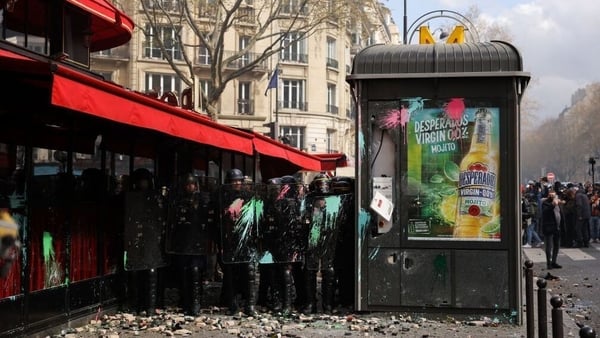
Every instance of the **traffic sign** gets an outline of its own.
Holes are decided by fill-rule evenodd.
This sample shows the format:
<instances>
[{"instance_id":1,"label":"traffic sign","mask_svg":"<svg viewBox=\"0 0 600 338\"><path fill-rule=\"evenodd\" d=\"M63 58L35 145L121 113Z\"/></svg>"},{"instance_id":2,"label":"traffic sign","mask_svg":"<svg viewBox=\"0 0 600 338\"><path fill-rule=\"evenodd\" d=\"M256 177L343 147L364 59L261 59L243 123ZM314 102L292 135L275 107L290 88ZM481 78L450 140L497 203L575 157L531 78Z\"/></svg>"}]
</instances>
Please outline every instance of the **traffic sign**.
<instances>
[{"instance_id":1,"label":"traffic sign","mask_svg":"<svg viewBox=\"0 0 600 338\"><path fill-rule=\"evenodd\" d=\"M547 177L549 181L554 181L555 177L554 173L550 172L548 174L547 172Z\"/></svg>"}]
</instances>

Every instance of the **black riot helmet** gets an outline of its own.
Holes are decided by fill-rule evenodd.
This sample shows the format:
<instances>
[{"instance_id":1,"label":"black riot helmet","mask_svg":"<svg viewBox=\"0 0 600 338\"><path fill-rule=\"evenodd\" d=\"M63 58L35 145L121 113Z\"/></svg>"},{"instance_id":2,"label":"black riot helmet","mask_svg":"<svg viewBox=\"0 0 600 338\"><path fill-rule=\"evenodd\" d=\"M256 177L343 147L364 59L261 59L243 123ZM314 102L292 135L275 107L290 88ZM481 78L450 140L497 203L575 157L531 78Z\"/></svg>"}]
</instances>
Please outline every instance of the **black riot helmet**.
<instances>
[{"instance_id":1,"label":"black riot helmet","mask_svg":"<svg viewBox=\"0 0 600 338\"><path fill-rule=\"evenodd\" d=\"M191 173L187 173L183 178L182 183L184 190L190 192L194 192L198 191L199 186L198 179L196 176Z\"/></svg>"},{"instance_id":2,"label":"black riot helmet","mask_svg":"<svg viewBox=\"0 0 600 338\"><path fill-rule=\"evenodd\" d=\"M331 180L328 175L322 173L315 176L315 177L311 183L310 189L312 193L313 192L323 194L328 194L330 191L330 186Z\"/></svg>"},{"instance_id":3,"label":"black riot helmet","mask_svg":"<svg viewBox=\"0 0 600 338\"><path fill-rule=\"evenodd\" d=\"M296 184L297 182L295 178L293 176L289 175L286 175L281 177L281 184Z\"/></svg>"},{"instance_id":4,"label":"black riot helmet","mask_svg":"<svg viewBox=\"0 0 600 338\"><path fill-rule=\"evenodd\" d=\"M354 184L353 180L351 177L339 176L334 176L331 180L331 189L334 194L345 194L353 192Z\"/></svg>"},{"instance_id":5,"label":"black riot helmet","mask_svg":"<svg viewBox=\"0 0 600 338\"><path fill-rule=\"evenodd\" d=\"M139 191L140 190L149 190L154 188L153 183L153 175L148 169L144 168L138 168L133 172L132 176L133 190Z\"/></svg>"},{"instance_id":6,"label":"black riot helmet","mask_svg":"<svg viewBox=\"0 0 600 338\"><path fill-rule=\"evenodd\" d=\"M280 185L282 183L282 179L278 177L276 177L267 180L267 184L272 185Z\"/></svg>"},{"instance_id":7,"label":"black riot helmet","mask_svg":"<svg viewBox=\"0 0 600 338\"><path fill-rule=\"evenodd\" d=\"M244 180L244 176L242 171L240 169L234 168L235 169L231 169L226 172L225 183L231 183L234 181L238 181L242 182Z\"/></svg>"}]
</instances>

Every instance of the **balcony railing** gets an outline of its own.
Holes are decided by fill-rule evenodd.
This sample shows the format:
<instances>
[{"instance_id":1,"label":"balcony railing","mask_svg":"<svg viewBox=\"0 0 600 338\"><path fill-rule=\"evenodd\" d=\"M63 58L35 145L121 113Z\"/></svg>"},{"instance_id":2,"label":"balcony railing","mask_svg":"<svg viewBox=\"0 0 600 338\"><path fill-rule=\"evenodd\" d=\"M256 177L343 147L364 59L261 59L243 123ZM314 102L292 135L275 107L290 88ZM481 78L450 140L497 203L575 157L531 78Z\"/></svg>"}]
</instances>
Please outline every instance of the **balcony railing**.
<instances>
[{"instance_id":1,"label":"balcony railing","mask_svg":"<svg viewBox=\"0 0 600 338\"><path fill-rule=\"evenodd\" d=\"M280 60L282 61L289 62L308 63L308 54L296 53L282 52L280 56Z\"/></svg>"},{"instance_id":2,"label":"balcony railing","mask_svg":"<svg viewBox=\"0 0 600 338\"><path fill-rule=\"evenodd\" d=\"M338 69L339 64L337 60L332 58L327 58L326 61L327 62L326 65L328 67Z\"/></svg>"},{"instance_id":3,"label":"balcony railing","mask_svg":"<svg viewBox=\"0 0 600 338\"><path fill-rule=\"evenodd\" d=\"M246 53L238 58L229 62L226 67L229 69L239 69L244 67L248 65L258 59L262 55L259 53ZM197 56L196 61L196 65L206 67L210 67L212 61L210 55L203 54ZM253 69L255 71L268 71L267 60L263 59L256 64ZM238 53L233 51L224 51L224 59Z\"/></svg>"},{"instance_id":4,"label":"balcony railing","mask_svg":"<svg viewBox=\"0 0 600 338\"><path fill-rule=\"evenodd\" d=\"M326 108L327 110L327 112L337 115L339 110L338 106L333 105L329 105L329 103Z\"/></svg>"},{"instance_id":5,"label":"balcony railing","mask_svg":"<svg viewBox=\"0 0 600 338\"><path fill-rule=\"evenodd\" d=\"M238 115L254 115L254 105L253 100L247 99L238 99L237 112Z\"/></svg>"},{"instance_id":6,"label":"balcony railing","mask_svg":"<svg viewBox=\"0 0 600 338\"><path fill-rule=\"evenodd\" d=\"M284 15L288 14L289 16L294 15L299 14L297 15L305 16L309 14L308 6L304 6L300 7L299 5L295 4L291 4L287 3L289 4L283 4L281 8L281 14Z\"/></svg>"},{"instance_id":7,"label":"balcony railing","mask_svg":"<svg viewBox=\"0 0 600 338\"><path fill-rule=\"evenodd\" d=\"M255 9L251 7L240 7L236 12L236 18L237 18L239 22L250 24L255 24L256 22L256 18Z\"/></svg>"},{"instance_id":8,"label":"balcony railing","mask_svg":"<svg viewBox=\"0 0 600 338\"><path fill-rule=\"evenodd\" d=\"M130 57L129 48L126 47L128 46L122 46L114 48L91 53L90 56L95 58L116 59L129 59Z\"/></svg>"},{"instance_id":9,"label":"balcony railing","mask_svg":"<svg viewBox=\"0 0 600 338\"><path fill-rule=\"evenodd\" d=\"M288 109L296 109L302 111L308 111L308 102L290 101L279 101L279 105L281 108Z\"/></svg>"}]
</instances>

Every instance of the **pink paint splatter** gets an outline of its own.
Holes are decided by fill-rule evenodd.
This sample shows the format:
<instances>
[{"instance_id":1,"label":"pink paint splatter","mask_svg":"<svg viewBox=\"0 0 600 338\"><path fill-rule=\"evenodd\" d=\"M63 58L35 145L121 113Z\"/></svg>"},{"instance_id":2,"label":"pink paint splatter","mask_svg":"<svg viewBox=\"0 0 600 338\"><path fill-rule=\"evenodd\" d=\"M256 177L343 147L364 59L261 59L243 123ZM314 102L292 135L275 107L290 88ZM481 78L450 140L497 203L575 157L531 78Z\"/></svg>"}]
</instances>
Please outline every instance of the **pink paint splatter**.
<instances>
[{"instance_id":1,"label":"pink paint splatter","mask_svg":"<svg viewBox=\"0 0 600 338\"><path fill-rule=\"evenodd\" d=\"M284 185L286 186L283 186L277 197L277 200L280 200L284 198L290 189L290 186L288 185Z\"/></svg>"},{"instance_id":2,"label":"pink paint splatter","mask_svg":"<svg viewBox=\"0 0 600 338\"><path fill-rule=\"evenodd\" d=\"M237 219L241 214L241 210L244 203L243 199L238 198L232 202L228 208L227 211L232 217L233 220Z\"/></svg>"},{"instance_id":3,"label":"pink paint splatter","mask_svg":"<svg viewBox=\"0 0 600 338\"><path fill-rule=\"evenodd\" d=\"M379 127L383 129L394 129L400 126L400 127L404 128L408 122L410 118L410 114L408 109L403 106L402 105L401 109L395 109L388 111L386 115L385 115L380 119L380 123Z\"/></svg>"},{"instance_id":4,"label":"pink paint splatter","mask_svg":"<svg viewBox=\"0 0 600 338\"><path fill-rule=\"evenodd\" d=\"M447 117L453 120L460 120L462 117L464 113L465 109L464 99L462 98L451 98L449 102L447 102L445 106L445 110Z\"/></svg>"}]
</instances>

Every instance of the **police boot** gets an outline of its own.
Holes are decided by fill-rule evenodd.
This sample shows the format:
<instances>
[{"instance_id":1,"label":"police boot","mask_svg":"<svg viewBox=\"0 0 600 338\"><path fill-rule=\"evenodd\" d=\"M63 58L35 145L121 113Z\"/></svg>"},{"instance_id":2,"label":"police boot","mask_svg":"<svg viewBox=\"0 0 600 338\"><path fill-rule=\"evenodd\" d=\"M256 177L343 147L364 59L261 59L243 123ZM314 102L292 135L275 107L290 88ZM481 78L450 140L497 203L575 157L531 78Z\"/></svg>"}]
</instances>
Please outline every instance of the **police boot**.
<instances>
[{"instance_id":1,"label":"police boot","mask_svg":"<svg viewBox=\"0 0 600 338\"><path fill-rule=\"evenodd\" d=\"M223 264L223 277L221 293L221 304L228 307L227 314L230 315L235 315L238 311L238 307L236 293L234 289L234 269L233 264Z\"/></svg>"},{"instance_id":2,"label":"police boot","mask_svg":"<svg viewBox=\"0 0 600 338\"><path fill-rule=\"evenodd\" d=\"M190 272L187 266L180 269L179 284L179 299L178 306L184 311L182 312L187 312L190 307L189 302L189 296L191 293L191 288L190 281L191 283Z\"/></svg>"},{"instance_id":3,"label":"police boot","mask_svg":"<svg viewBox=\"0 0 600 338\"><path fill-rule=\"evenodd\" d=\"M316 293L317 283L316 278L317 270L305 270L305 292L306 302L302 310L303 314L307 315L312 313L316 313Z\"/></svg>"},{"instance_id":4,"label":"police boot","mask_svg":"<svg viewBox=\"0 0 600 338\"><path fill-rule=\"evenodd\" d=\"M333 310L334 296L335 292L334 287L334 267L329 267L322 271L321 292L322 290L322 307L324 313L331 313Z\"/></svg>"},{"instance_id":5,"label":"police boot","mask_svg":"<svg viewBox=\"0 0 600 338\"><path fill-rule=\"evenodd\" d=\"M200 314L203 291L200 268L196 266L191 268L191 302L190 315L196 316Z\"/></svg>"},{"instance_id":6,"label":"police boot","mask_svg":"<svg viewBox=\"0 0 600 338\"><path fill-rule=\"evenodd\" d=\"M137 314L141 309L140 303L141 301L140 291L141 281L142 280L139 275L140 271L127 271L126 282L126 297L124 309L129 312L135 313Z\"/></svg>"},{"instance_id":7,"label":"police boot","mask_svg":"<svg viewBox=\"0 0 600 338\"><path fill-rule=\"evenodd\" d=\"M158 287L158 273L156 269L147 270L147 274L148 280L147 279L146 300L146 315L149 316L155 314L157 301Z\"/></svg>"},{"instance_id":8,"label":"police boot","mask_svg":"<svg viewBox=\"0 0 600 338\"><path fill-rule=\"evenodd\" d=\"M271 286L270 275L271 277L270 268L270 264L260 264L259 267L260 274L257 301L256 305L264 307L268 305L268 301L269 287Z\"/></svg>"},{"instance_id":9,"label":"police boot","mask_svg":"<svg viewBox=\"0 0 600 338\"><path fill-rule=\"evenodd\" d=\"M252 263L247 263L247 278L246 291L246 304L244 312L247 316L252 316L254 317L258 315L256 310L257 288L257 271L256 264Z\"/></svg>"},{"instance_id":10,"label":"police boot","mask_svg":"<svg viewBox=\"0 0 600 338\"><path fill-rule=\"evenodd\" d=\"M293 289L294 286L291 268L291 265L285 264L282 269L283 274L283 278L281 291L282 297L282 307L281 311L282 315L286 316L290 315L292 311Z\"/></svg>"}]
</instances>

